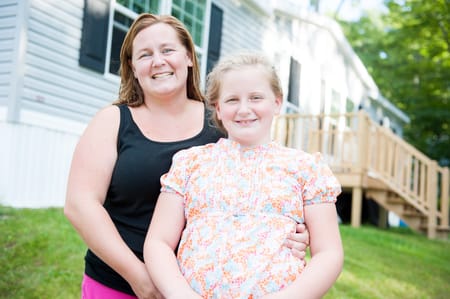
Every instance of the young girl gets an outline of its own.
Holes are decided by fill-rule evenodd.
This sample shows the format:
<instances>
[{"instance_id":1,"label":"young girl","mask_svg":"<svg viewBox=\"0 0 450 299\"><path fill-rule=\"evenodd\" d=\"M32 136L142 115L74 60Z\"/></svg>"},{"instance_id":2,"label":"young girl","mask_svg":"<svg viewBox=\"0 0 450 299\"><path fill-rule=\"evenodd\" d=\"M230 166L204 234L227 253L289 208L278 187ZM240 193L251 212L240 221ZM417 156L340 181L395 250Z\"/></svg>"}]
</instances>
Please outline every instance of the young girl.
<instances>
[{"instance_id":1,"label":"young girl","mask_svg":"<svg viewBox=\"0 0 450 299\"><path fill-rule=\"evenodd\" d=\"M213 117L219 127L226 131L228 138L222 138L218 142L181 151L174 156L171 168L161 179L162 188L144 246L144 257L147 268L156 286L165 298L321 298L336 280L342 269L343 253L335 205L336 197L341 191L339 183L322 160L319 154L311 155L296 149L287 148L271 141L271 129L273 117L279 112L282 104L282 90L276 73L268 60L261 55L246 53L227 58L219 62L208 77L207 98L213 110ZM311 259L307 266L282 245L287 234L295 231L296 224L305 222L310 232ZM181 239L176 258L173 252Z\"/></svg>"}]
</instances>

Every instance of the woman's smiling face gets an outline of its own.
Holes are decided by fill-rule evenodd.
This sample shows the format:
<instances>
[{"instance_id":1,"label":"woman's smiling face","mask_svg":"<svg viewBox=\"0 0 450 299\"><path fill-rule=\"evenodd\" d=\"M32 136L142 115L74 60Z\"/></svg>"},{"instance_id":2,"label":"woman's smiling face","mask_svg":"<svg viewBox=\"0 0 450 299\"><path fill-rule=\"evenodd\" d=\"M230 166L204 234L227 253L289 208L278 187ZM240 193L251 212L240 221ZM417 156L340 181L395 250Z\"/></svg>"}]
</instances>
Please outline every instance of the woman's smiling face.
<instances>
[{"instance_id":1,"label":"woman's smiling face","mask_svg":"<svg viewBox=\"0 0 450 299\"><path fill-rule=\"evenodd\" d=\"M150 96L156 98L179 95L181 93L186 97L186 88L188 72L188 67L192 67L192 62L186 49L181 43L175 30L169 25L162 23L158 23L144 29L137 34L133 42L133 49L131 63L135 78L138 80L146 97Z\"/></svg>"}]
</instances>

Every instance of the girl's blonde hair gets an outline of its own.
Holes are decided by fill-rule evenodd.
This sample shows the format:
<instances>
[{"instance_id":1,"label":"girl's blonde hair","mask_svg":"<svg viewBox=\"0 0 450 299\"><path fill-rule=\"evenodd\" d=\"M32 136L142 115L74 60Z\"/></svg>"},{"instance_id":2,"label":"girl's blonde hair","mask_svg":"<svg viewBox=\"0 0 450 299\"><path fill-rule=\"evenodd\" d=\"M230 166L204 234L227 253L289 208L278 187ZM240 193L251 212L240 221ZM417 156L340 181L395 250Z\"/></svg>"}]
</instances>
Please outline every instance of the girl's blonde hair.
<instances>
[{"instance_id":1,"label":"girl's blonde hair","mask_svg":"<svg viewBox=\"0 0 450 299\"><path fill-rule=\"evenodd\" d=\"M133 74L131 63L133 48L133 42L138 33L147 28L155 24L162 23L169 25L175 30L181 43L185 48L192 62L192 67L188 67L187 88L187 98L200 101L204 101L204 96L200 89L200 74L199 65L195 51L195 45L189 32L180 20L172 16L166 15L156 15L147 13L143 13L136 18L129 29L125 37L121 48L120 57L120 68L121 82L119 92L119 99L113 104L126 104L133 107L139 106L144 103L144 96L143 91L139 83Z\"/></svg>"},{"instance_id":2,"label":"girl's blonde hair","mask_svg":"<svg viewBox=\"0 0 450 299\"><path fill-rule=\"evenodd\" d=\"M221 91L221 81L225 73L231 70L238 70L243 67L254 66L260 67L262 71L266 73L271 88L276 97L283 98L283 94L279 77L272 63L264 54L256 52L240 52L220 59L208 75L206 81L206 100L208 108L211 112L211 117L214 123L222 132L226 133L225 129L222 123L218 118L215 108L218 102Z\"/></svg>"}]
</instances>

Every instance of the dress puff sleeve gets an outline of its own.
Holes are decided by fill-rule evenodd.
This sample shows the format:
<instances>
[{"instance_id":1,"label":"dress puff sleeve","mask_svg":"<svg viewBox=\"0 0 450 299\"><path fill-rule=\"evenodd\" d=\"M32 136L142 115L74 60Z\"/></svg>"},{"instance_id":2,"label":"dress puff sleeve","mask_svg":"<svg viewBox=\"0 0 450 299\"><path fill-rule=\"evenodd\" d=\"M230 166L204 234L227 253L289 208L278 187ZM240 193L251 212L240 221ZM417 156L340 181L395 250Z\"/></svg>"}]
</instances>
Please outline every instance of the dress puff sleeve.
<instances>
[{"instance_id":1,"label":"dress puff sleeve","mask_svg":"<svg viewBox=\"0 0 450 299\"><path fill-rule=\"evenodd\" d=\"M161 192L177 193L184 197L186 190L186 186L189 178L190 168L192 161L192 151L188 150L181 150L174 155L172 159L172 164L169 170L166 174L162 175L160 180L161 184Z\"/></svg>"},{"instance_id":2,"label":"dress puff sleeve","mask_svg":"<svg viewBox=\"0 0 450 299\"><path fill-rule=\"evenodd\" d=\"M304 205L307 205L321 203L335 203L338 195L341 193L341 186L337 179L333 174L331 170L324 160L320 153L316 153L310 156L309 163L304 163L306 164L305 168L301 172L301 176L304 181L302 196L304 201Z\"/></svg>"}]
</instances>

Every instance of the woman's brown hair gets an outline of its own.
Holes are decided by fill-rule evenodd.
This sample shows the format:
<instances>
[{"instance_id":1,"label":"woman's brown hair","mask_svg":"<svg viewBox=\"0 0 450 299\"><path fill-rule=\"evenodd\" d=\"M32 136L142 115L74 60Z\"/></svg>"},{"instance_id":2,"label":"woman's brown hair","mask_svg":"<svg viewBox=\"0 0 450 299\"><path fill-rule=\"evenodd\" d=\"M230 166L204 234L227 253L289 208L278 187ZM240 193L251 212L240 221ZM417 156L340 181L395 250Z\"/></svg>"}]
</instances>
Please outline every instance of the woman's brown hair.
<instances>
[{"instance_id":1,"label":"woman's brown hair","mask_svg":"<svg viewBox=\"0 0 450 299\"><path fill-rule=\"evenodd\" d=\"M134 76L130 61L132 60L133 42L138 33L148 27L158 23L163 23L169 25L175 30L180 41L190 56L193 66L188 68L187 87L187 98L200 101L204 101L204 96L200 89L200 74L199 65L195 51L195 46L190 34L182 22L173 16L165 15L156 15L147 13L143 13L136 18L129 29L125 37L121 48L120 57L120 68L119 72L121 77L121 82L119 92L119 99L114 102L114 104L126 104L133 107L139 106L144 103L144 95L141 86Z\"/></svg>"}]
</instances>

